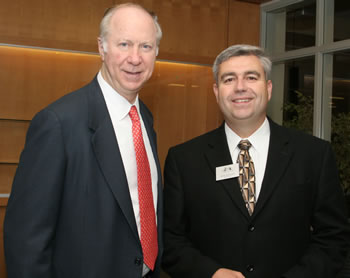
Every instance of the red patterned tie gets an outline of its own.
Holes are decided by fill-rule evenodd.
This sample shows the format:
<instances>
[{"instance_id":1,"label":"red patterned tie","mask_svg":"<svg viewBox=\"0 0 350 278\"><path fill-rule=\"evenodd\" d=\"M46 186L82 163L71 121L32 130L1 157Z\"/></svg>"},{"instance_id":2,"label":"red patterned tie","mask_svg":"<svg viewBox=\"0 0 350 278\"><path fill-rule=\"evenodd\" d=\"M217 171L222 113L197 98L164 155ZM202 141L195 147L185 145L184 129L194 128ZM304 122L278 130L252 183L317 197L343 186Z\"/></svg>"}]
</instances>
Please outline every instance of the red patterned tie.
<instances>
[{"instance_id":1,"label":"red patterned tie","mask_svg":"<svg viewBox=\"0 0 350 278\"><path fill-rule=\"evenodd\" d=\"M136 107L132 106L129 113L132 123L132 131L134 147L136 156L137 168L138 195L139 199L140 215L141 237L141 242L144 259L144 263L153 271L155 263L157 257L158 251L157 231L155 213L152 190L152 186L150 168L145 147L144 145L140 121Z\"/></svg>"}]
</instances>

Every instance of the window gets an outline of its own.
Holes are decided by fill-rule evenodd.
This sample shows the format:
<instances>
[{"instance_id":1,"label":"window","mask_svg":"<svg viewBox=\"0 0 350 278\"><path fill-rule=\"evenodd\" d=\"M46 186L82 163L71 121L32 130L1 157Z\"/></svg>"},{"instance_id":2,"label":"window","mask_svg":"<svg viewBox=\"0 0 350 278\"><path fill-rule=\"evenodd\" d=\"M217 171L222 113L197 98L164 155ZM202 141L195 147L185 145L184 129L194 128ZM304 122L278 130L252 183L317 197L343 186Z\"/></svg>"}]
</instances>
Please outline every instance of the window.
<instances>
[{"instance_id":1,"label":"window","mask_svg":"<svg viewBox=\"0 0 350 278\"><path fill-rule=\"evenodd\" d=\"M342 184L346 193L350 195L350 57L350 27L350 1L338 0L285 0L269 2L261 5L261 45L271 58L273 65L272 76L273 88L272 99L269 105L268 114L272 119L281 124L298 128L331 142L335 151Z\"/></svg>"}]
</instances>

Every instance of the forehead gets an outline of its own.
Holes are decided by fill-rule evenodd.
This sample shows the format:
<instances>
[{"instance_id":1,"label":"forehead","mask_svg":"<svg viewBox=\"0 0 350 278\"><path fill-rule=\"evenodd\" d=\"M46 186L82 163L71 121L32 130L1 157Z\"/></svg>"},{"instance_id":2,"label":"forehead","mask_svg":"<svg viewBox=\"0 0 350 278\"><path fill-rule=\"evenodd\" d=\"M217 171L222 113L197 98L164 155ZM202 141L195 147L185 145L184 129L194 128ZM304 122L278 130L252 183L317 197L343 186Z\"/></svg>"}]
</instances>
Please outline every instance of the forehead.
<instances>
[{"instance_id":1,"label":"forehead","mask_svg":"<svg viewBox=\"0 0 350 278\"><path fill-rule=\"evenodd\" d=\"M245 56L240 56L232 57L222 63L219 68L219 75L221 75L228 72L231 72L235 74L243 74L247 72L251 72L254 71L264 75L264 70L262 66L261 62L259 58L253 55L249 55Z\"/></svg>"},{"instance_id":2,"label":"forehead","mask_svg":"<svg viewBox=\"0 0 350 278\"><path fill-rule=\"evenodd\" d=\"M156 39L156 28L153 20L151 16L145 11L140 8L132 6L123 7L116 10L111 19L109 26L109 35L113 37L121 37L125 39L131 39L135 38L138 40L145 40L147 41Z\"/></svg>"}]
</instances>

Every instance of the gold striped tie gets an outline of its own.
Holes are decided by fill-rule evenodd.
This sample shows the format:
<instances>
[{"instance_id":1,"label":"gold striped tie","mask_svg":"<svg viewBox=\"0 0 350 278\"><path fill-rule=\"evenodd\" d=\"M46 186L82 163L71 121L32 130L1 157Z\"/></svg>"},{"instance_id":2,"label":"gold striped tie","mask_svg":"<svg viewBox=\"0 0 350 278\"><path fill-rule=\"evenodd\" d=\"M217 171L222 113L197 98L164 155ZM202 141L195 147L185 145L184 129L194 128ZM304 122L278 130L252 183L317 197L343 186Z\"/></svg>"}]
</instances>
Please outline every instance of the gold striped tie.
<instances>
[{"instance_id":1,"label":"gold striped tie","mask_svg":"<svg viewBox=\"0 0 350 278\"><path fill-rule=\"evenodd\" d=\"M239 179L240 189L248 211L250 215L252 215L256 201L255 190L255 170L253 162L249 154L249 148L251 147L251 143L247 140L241 140L238 145L240 152L238 156L239 172Z\"/></svg>"}]
</instances>

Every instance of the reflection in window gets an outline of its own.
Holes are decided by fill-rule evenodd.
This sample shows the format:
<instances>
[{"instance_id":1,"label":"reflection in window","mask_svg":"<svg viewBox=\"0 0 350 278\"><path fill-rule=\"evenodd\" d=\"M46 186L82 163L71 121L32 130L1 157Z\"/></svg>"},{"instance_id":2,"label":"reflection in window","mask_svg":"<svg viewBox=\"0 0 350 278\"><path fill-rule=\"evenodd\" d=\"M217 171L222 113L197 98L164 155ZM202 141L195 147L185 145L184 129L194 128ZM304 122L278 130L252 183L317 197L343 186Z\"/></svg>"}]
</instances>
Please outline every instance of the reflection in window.
<instances>
[{"instance_id":1,"label":"reflection in window","mask_svg":"<svg viewBox=\"0 0 350 278\"><path fill-rule=\"evenodd\" d=\"M308 57L310 58L299 59L285 62L284 102L283 109L283 125L302 130L310 134L313 132L313 110L314 88L314 57Z\"/></svg>"},{"instance_id":2,"label":"reflection in window","mask_svg":"<svg viewBox=\"0 0 350 278\"><path fill-rule=\"evenodd\" d=\"M294 9L287 11L286 22L286 44L285 51L298 49L306 47L315 46L316 15L316 4L314 0L313 3L303 7Z\"/></svg>"},{"instance_id":3,"label":"reflection in window","mask_svg":"<svg viewBox=\"0 0 350 278\"><path fill-rule=\"evenodd\" d=\"M350 39L350 1L338 0L334 0L334 41L338 41L348 39Z\"/></svg>"},{"instance_id":4,"label":"reflection in window","mask_svg":"<svg viewBox=\"0 0 350 278\"><path fill-rule=\"evenodd\" d=\"M333 71L332 94L330 104L332 108L332 132L331 137L332 145L336 155L340 177L344 189L350 192L350 71L348 70L350 67L350 51L345 52L338 52L333 55Z\"/></svg>"}]
</instances>

